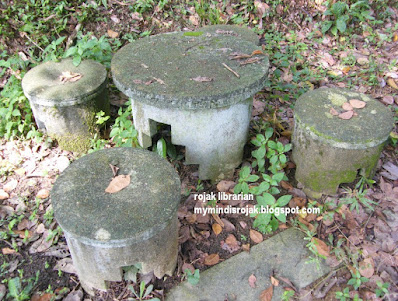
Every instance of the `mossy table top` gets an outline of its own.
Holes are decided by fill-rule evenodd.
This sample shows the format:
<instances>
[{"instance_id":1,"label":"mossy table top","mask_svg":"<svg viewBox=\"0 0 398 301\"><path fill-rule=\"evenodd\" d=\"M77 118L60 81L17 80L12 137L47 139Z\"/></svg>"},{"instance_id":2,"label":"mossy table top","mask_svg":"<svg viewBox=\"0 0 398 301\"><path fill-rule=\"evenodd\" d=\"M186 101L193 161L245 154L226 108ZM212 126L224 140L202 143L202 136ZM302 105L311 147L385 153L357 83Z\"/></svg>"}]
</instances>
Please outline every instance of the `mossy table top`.
<instances>
[{"instance_id":1,"label":"mossy table top","mask_svg":"<svg viewBox=\"0 0 398 301\"><path fill-rule=\"evenodd\" d=\"M253 95L264 87L267 78L269 66L268 58L261 54L256 54L249 58L232 60L234 54L252 55L253 51L262 49L252 42L235 36L207 34L203 32L176 32L165 34L161 34L138 40L122 48L114 55L111 66L114 81L117 87L128 96L138 101L162 108L193 109L207 109L225 107L239 102ZM230 71L227 67L236 72L239 77ZM253 59L251 63L247 59Z\"/></svg>"},{"instance_id":2,"label":"mossy table top","mask_svg":"<svg viewBox=\"0 0 398 301\"><path fill-rule=\"evenodd\" d=\"M204 33L213 35L218 36L227 36L236 37L240 39L246 40L253 43L256 45L260 44L259 43L259 38L257 34L252 30L245 26L218 24L220 25L209 25L198 29L197 32L204 32Z\"/></svg>"},{"instance_id":3,"label":"mossy table top","mask_svg":"<svg viewBox=\"0 0 398 301\"><path fill-rule=\"evenodd\" d=\"M58 62L46 62L35 67L26 73L22 81L22 85L25 95L36 104L47 106L64 106L77 104L85 100L85 97L90 95L101 89L103 84L106 82L107 72L104 66L99 63L92 60L83 60L78 67L74 66L71 59L65 59ZM76 81L64 82L61 81L63 72L69 72L82 75L80 79Z\"/></svg>"},{"instance_id":4,"label":"mossy table top","mask_svg":"<svg viewBox=\"0 0 398 301\"><path fill-rule=\"evenodd\" d=\"M346 89L330 88L322 88L307 92L298 99L295 106L295 119L300 125L305 127L315 136L320 139L329 140L332 144L344 146L365 146L369 147L381 144L386 141L392 129L394 123L391 111L381 103L364 94L350 91ZM338 113L345 112L341 105L353 99L357 99L366 103L365 108L353 109L357 115L349 119L345 120L331 114L331 109L333 109Z\"/></svg>"},{"instance_id":5,"label":"mossy table top","mask_svg":"<svg viewBox=\"0 0 398 301\"><path fill-rule=\"evenodd\" d=\"M51 195L55 218L63 230L84 242L91 244L122 245L148 238L164 228L175 217L180 198L180 181L177 173L169 163L156 154L145 150L130 148L113 148L101 150L85 156L71 164L58 178L52 190ZM108 193L104 191L114 176L110 164L119 167L118 175L125 175L130 174L131 182L127 187L117 193Z\"/></svg>"}]
</instances>

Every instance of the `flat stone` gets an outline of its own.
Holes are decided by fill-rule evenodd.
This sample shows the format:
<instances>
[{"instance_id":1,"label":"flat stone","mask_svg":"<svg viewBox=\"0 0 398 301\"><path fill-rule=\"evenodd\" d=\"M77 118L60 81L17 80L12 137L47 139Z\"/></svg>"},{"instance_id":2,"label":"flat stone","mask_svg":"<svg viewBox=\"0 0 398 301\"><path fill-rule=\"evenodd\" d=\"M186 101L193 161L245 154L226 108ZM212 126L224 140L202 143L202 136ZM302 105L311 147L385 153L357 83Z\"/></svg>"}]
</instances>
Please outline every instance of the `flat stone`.
<instances>
[{"instance_id":1,"label":"flat stone","mask_svg":"<svg viewBox=\"0 0 398 301\"><path fill-rule=\"evenodd\" d=\"M111 66L114 82L121 91L136 101L163 108L172 108L194 110L226 107L251 97L264 87L268 75L269 63L267 56L261 55L255 55L261 61L244 65L238 60L231 60L231 54L238 53L251 55L253 51L262 49L251 42L231 36L207 35L202 32L176 32L174 33L157 35L138 40L120 49L113 57ZM239 78L226 68L223 63L239 74ZM201 81L198 77L204 78L211 81Z\"/></svg>"},{"instance_id":2,"label":"flat stone","mask_svg":"<svg viewBox=\"0 0 398 301\"><path fill-rule=\"evenodd\" d=\"M270 276L280 276L288 279L299 289L303 288L329 272L330 268L326 266L322 260L318 268L315 263L307 263L309 260L310 252L305 246L307 242L304 239L305 235L301 232L295 229L289 229L274 236L251 248L250 253L243 252L205 271L200 274L200 280L197 286L193 286L186 281L171 290L166 297L166 301L203 301L234 300L239 301L254 300L258 300L262 291L266 289L271 285ZM283 293L283 281L279 286L274 288L274 294L272 300L280 300ZM256 288L250 287L248 280L252 273L256 278Z\"/></svg>"},{"instance_id":3,"label":"flat stone","mask_svg":"<svg viewBox=\"0 0 398 301\"><path fill-rule=\"evenodd\" d=\"M32 68L24 77L22 81L22 87L27 98L37 105L48 106L71 106L86 101L86 97L103 88L106 84L107 73L105 67L93 60L83 60L78 67L74 66L71 59L64 59L58 62L49 61ZM83 75L79 80L72 82L62 83L60 78L63 72L71 72Z\"/></svg>"},{"instance_id":4,"label":"flat stone","mask_svg":"<svg viewBox=\"0 0 398 301\"><path fill-rule=\"evenodd\" d=\"M252 30L246 26L228 25L220 24L222 25L211 25L200 28L196 31L200 32L200 31L205 33L217 36L229 36L246 40L253 43L256 45L260 44L259 43L259 38L257 34Z\"/></svg>"},{"instance_id":5,"label":"flat stone","mask_svg":"<svg viewBox=\"0 0 398 301\"><path fill-rule=\"evenodd\" d=\"M52 203L54 210L54 214L61 228L80 240L91 244L100 245L127 244L147 238L161 229L175 216L180 199L180 182L178 174L168 162L156 154L148 151L132 148L112 148L98 151L85 156L71 164L57 179L51 192ZM130 175L131 181L127 187L116 193L106 193L105 190L114 176L109 164L119 167L118 175Z\"/></svg>"}]
</instances>

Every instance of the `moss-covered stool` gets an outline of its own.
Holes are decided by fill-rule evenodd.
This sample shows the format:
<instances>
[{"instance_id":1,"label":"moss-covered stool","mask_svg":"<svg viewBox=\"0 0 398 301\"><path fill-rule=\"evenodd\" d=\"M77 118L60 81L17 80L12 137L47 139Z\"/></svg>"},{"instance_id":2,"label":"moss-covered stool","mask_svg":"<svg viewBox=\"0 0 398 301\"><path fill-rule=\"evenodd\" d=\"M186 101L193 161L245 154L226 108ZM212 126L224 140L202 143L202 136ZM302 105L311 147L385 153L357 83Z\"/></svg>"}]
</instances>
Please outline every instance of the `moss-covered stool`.
<instances>
[{"instance_id":1,"label":"moss-covered stool","mask_svg":"<svg viewBox=\"0 0 398 301\"><path fill-rule=\"evenodd\" d=\"M393 118L390 110L377 101L364 94L353 92L345 89L327 88L322 88L305 93L297 101L295 107L295 127L293 137L293 159L297 165L296 178L304 187L304 191L311 197L318 198L323 194L335 194L340 183L349 183L355 180L359 170L362 170L367 177L371 176L382 151L384 143L388 138L393 126Z\"/></svg>"},{"instance_id":2,"label":"moss-covered stool","mask_svg":"<svg viewBox=\"0 0 398 301\"><path fill-rule=\"evenodd\" d=\"M227 34L207 34L200 30L196 32L181 32L157 35L139 40L120 49L113 57L111 66L114 81L117 87L131 98L134 124L137 131L139 143L146 148L152 145L151 137L156 133L156 122L171 125L172 144L186 146L185 160L187 164L199 164L199 178L215 180L231 176L235 168L241 163L244 146L247 140L252 104L252 96L264 87L269 67L268 58L261 53L261 49L251 41Z\"/></svg>"},{"instance_id":3,"label":"moss-covered stool","mask_svg":"<svg viewBox=\"0 0 398 301\"><path fill-rule=\"evenodd\" d=\"M104 66L97 62L90 60L82 61L78 67L74 66L71 59L65 59L59 62L47 62L39 65L29 71L24 77L22 81L22 87L26 96L29 100L38 128L46 131L49 136L56 139L62 149L84 153L90 148L90 140L97 131L95 116L97 112L102 111L109 115L109 102L106 88L107 76L107 72Z\"/></svg>"},{"instance_id":4,"label":"moss-covered stool","mask_svg":"<svg viewBox=\"0 0 398 301\"><path fill-rule=\"evenodd\" d=\"M171 275L176 265L178 241L177 220L177 210L180 199L180 181L177 173L169 163L156 154L142 149L126 148L114 148L101 150L85 156L71 164L57 179L51 193L51 197L55 218L64 232L81 284L88 293L93 294L93 289L107 289L107 281L122 281L124 268L141 263L143 273L153 272L159 278L166 274ZM113 193L104 192L114 175L110 165L119 168L118 175L130 175L130 181L124 189Z\"/></svg>"}]
</instances>

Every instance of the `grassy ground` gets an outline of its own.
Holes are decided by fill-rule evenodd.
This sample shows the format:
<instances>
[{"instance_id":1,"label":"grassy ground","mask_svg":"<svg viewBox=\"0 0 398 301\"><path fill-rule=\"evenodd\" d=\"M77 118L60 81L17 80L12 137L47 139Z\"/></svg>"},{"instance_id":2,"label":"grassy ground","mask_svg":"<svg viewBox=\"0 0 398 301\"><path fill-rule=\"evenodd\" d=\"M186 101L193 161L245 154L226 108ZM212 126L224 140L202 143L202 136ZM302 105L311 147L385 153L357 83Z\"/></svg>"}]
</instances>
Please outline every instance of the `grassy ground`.
<instances>
[{"instance_id":1,"label":"grassy ground","mask_svg":"<svg viewBox=\"0 0 398 301\"><path fill-rule=\"evenodd\" d=\"M398 109L398 5L397 1L324 1L320 0L226 1L121 0L83 1L2 1L0 5L0 84L1 92L0 115L1 156L0 171L0 300L49 300L53 298L108 300L135 298L131 286L138 290L140 283L153 284L153 292L144 299L157 298L162 299L169 289L181 281L195 281L194 270L202 271L219 260L227 259L238 252L245 251L272 233L294 225L307 234L308 244L315 261L325 257L329 265L339 267L327 279L304 290L286 289L285 299L328 300L393 300L397 298L398 268L397 240L398 190L397 127L393 132L383 152L373 180L359 176L355 183L340 188L336 196L325 197L318 201L309 200L298 187L294 179L294 164L291 160L289 146L293 123L293 111L295 100L306 91L320 87L345 87L371 95L392 110L397 125ZM249 26L259 35L263 50L269 56L271 63L270 77L265 88L256 95L250 133L251 140L261 135L282 145L278 152L287 158L274 162L272 148L267 143L264 171L259 154L260 143L248 142L242 167L237 170L234 178L215 184L198 180L196 168L183 166L184 149L167 144L168 159L179 172L184 190L179 211L180 231L178 266L172 278L156 279L151 275L140 275L135 282L112 283L108 292L97 292L95 297L83 295L61 230L54 220L49 192L57 175L80 155L60 150L55 142L39 132L35 126L31 110L21 89L20 80L29 69L42 62L70 56L76 61L90 57L109 67L112 54L125 44L149 35L178 30L190 30L208 24L235 24ZM289 206L312 206L321 208L321 215L291 215L284 221L272 216L268 224L253 223L255 218L229 215L203 218L193 214L194 203L192 193L252 189L272 180L275 185L265 191L277 197L290 196ZM99 115L99 121L105 125L101 133L92 143L93 151L106 147L137 145L127 100L110 82L112 112L109 120ZM154 137L154 144L170 141L169 133L166 128ZM238 203L233 206L243 206L247 203ZM264 172L272 178L263 177Z\"/></svg>"}]
</instances>

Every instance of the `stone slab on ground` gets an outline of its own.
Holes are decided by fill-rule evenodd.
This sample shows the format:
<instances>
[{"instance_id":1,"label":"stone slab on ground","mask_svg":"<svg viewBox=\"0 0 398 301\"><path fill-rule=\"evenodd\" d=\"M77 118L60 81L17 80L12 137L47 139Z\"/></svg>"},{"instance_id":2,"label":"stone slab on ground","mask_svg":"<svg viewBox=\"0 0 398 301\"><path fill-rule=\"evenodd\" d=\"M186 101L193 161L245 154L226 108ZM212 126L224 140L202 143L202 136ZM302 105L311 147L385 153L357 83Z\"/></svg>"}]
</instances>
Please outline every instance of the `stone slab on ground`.
<instances>
[{"instance_id":1,"label":"stone slab on ground","mask_svg":"<svg viewBox=\"0 0 398 301\"><path fill-rule=\"evenodd\" d=\"M251 248L250 253L242 252L235 256L201 273L198 286L192 286L186 281L182 283L170 291L166 297L166 301L224 301L228 296L228 300L245 301L259 300L260 293L271 285L270 276L274 273L275 277L281 276L287 278L299 289L305 287L330 271L330 268L322 262L319 267L314 263L306 263L309 261L310 251L305 246L307 242L303 233L295 229L288 229ZM279 286L274 288L273 300L280 300L283 292L283 281ZM257 288L251 288L248 281L249 278L253 273L257 279Z\"/></svg>"}]
</instances>

